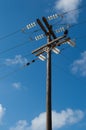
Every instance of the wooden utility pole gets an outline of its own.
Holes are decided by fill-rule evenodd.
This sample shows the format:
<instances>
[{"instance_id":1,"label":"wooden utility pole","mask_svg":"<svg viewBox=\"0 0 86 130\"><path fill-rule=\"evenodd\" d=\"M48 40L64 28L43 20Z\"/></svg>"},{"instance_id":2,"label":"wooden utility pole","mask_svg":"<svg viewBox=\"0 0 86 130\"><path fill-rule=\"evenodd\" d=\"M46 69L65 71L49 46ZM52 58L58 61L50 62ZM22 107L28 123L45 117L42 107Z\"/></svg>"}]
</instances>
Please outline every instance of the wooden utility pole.
<instances>
[{"instance_id":1,"label":"wooden utility pole","mask_svg":"<svg viewBox=\"0 0 86 130\"><path fill-rule=\"evenodd\" d=\"M34 54L40 58L40 59L44 60L46 59L47 62L46 67L47 71L46 76L46 130L52 130L52 73L51 75L52 71L52 67L51 67L52 65L51 60L52 62L51 53L52 51L56 53L57 54L61 53L59 52L61 51L57 48L55 47L62 45L60 44L64 44L66 42L71 45L74 46L75 44L71 41L69 37L67 37L68 31L66 30L63 35L63 36L57 38L52 28L52 25L50 25L45 17L42 17L43 23L39 20L41 19L37 19L37 22L40 27L45 34L47 38L47 44L44 45L33 51L32 54ZM47 57L45 59L45 56L42 54L47 53Z\"/></svg>"}]
</instances>

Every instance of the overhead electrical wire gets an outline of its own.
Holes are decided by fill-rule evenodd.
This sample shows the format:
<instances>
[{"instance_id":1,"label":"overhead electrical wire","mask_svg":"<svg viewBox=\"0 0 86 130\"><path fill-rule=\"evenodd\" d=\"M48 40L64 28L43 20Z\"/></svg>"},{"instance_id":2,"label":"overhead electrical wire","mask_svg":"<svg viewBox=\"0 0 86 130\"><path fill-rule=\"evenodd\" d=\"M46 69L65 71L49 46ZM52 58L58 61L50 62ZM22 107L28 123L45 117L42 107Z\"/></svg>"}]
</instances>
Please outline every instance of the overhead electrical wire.
<instances>
[{"instance_id":1,"label":"overhead electrical wire","mask_svg":"<svg viewBox=\"0 0 86 130\"><path fill-rule=\"evenodd\" d=\"M37 61L39 58L36 58L34 59L29 62L28 62L22 66L17 69L14 70L0 77L0 80L3 80L8 77L15 73L16 73L22 70L26 67Z\"/></svg>"},{"instance_id":2,"label":"overhead electrical wire","mask_svg":"<svg viewBox=\"0 0 86 130\"><path fill-rule=\"evenodd\" d=\"M0 51L0 55L10 51L17 48L21 46L23 46L29 43L28 42L27 40L26 42L19 44L13 47L7 49L1 52ZM85 34L84 36L79 37L81 36L75 38L73 39L77 39L77 40L81 38L86 38ZM71 47L69 46L62 48L61 51L67 49ZM83 51L84 50L80 50L82 49L77 46L79 45L76 45L75 49L76 47L79 51ZM1 66L3 66L3 64L0 65ZM66 59L68 59L67 57Z\"/></svg>"},{"instance_id":3,"label":"overhead electrical wire","mask_svg":"<svg viewBox=\"0 0 86 130\"><path fill-rule=\"evenodd\" d=\"M22 67L21 67L10 72L0 77L0 80L2 80L6 78L15 73L25 68L24 67L23 65Z\"/></svg>"},{"instance_id":4,"label":"overhead electrical wire","mask_svg":"<svg viewBox=\"0 0 86 130\"><path fill-rule=\"evenodd\" d=\"M25 45L29 43L29 41L25 41L25 42L19 44L9 48L4 50L0 52L0 55L8 52L17 48Z\"/></svg>"},{"instance_id":5,"label":"overhead electrical wire","mask_svg":"<svg viewBox=\"0 0 86 130\"><path fill-rule=\"evenodd\" d=\"M6 53L19 47L27 45L31 40L30 37L28 40L23 42L23 43L18 44L14 46L4 50L0 52L0 55Z\"/></svg>"},{"instance_id":6,"label":"overhead electrical wire","mask_svg":"<svg viewBox=\"0 0 86 130\"><path fill-rule=\"evenodd\" d=\"M29 57L33 54L31 53L28 54L28 53L25 54L21 56L23 57L27 58L25 57ZM6 67L6 62L5 61L1 64L0 65L0 69L2 69L2 67ZM8 64L8 66L9 66L9 65Z\"/></svg>"},{"instance_id":7,"label":"overhead electrical wire","mask_svg":"<svg viewBox=\"0 0 86 130\"><path fill-rule=\"evenodd\" d=\"M19 29L15 31L1 37L0 36L0 40L2 40L14 35L18 33L18 32L22 32L23 28ZM86 8L86 5L82 6L78 8L73 9L62 13L61 15L66 15L64 14L70 13L74 11L79 10L85 8Z\"/></svg>"},{"instance_id":8,"label":"overhead electrical wire","mask_svg":"<svg viewBox=\"0 0 86 130\"><path fill-rule=\"evenodd\" d=\"M25 43L22 43L14 47L8 49L0 53L1 54L5 53L11 50L16 48L25 44L26 45ZM61 52L61 56L65 57L64 58L70 62L74 61L67 56L64 56ZM82 52L84 51L82 49L78 47L78 46L77 44L75 48L81 53ZM70 48L70 46L68 46L61 49L61 51L62 51L66 49ZM0 63L0 67L3 67L4 66L3 62L1 65ZM82 38L82 37L79 36L78 38L77 36L77 40L80 38ZM27 56L33 55L30 53L30 55L28 53ZM83 38L85 38L86 38L85 35ZM25 42L28 43L28 41ZM24 57L26 56L25 54Z\"/></svg>"},{"instance_id":9,"label":"overhead electrical wire","mask_svg":"<svg viewBox=\"0 0 86 130\"><path fill-rule=\"evenodd\" d=\"M13 32L8 34L1 37L0 36L0 40L2 40L14 35L21 31L21 29L19 29Z\"/></svg>"},{"instance_id":10,"label":"overhead electrical wire","mask_svg":"<svg viewBox=\"0 0 86 130\"><path fill-rule=\"evenodd\" d=\"M21 30L23 29L19 29L13 32L8 34L1 37L0 36L0 40L3 40L16 34L20 32L23 32L24 33L24 31ZM36 30L35 30L32 32L30 33L38 32L39 30L40 29ZM25 34L26 34L27 33L25 33Z\"/></svg>"},{"instance_id":11,"label":"overhead electrical wire","mask_svg":"<svg viewBox=\"0 0 86 130\"><path fill-rule=\"evenodd\" d=\"M22 43L13 47L7 49L1 52L0 53L1 54L8 52L11 50L12 50L23 45L27 45L25 43L29 42L27 41L24 43ZM13 35L19 32L20 31L22 30L20 29L14 32L4 36L0 38L0 40L4 39ZM69 12L65 12L62 14L66 14L73 11L84 8L85 7L86 7L86 6L83 7L81 7L77 9L71 10ZM26 66L27 66L36 61L38 58L34 59L36 60L32 60L32 61L27 63ZM86 21L83 21L83 22L72 25L72 26L76 26L77 25L86 23ZM16 69L18 70L15 70L5 76L6 77L11 74L16 72L20 69ZM20 71L22 68L21 66ZM70 59L68 58L67 58L68 60ZM26 65L22 66L25 67L25 66ZM63 50L65 50L64 48ZM3 78L4 78L4 77L3 76ZM1 78L0 77L0 79L1 79Z\"/></svg>"},{"instance_id":12,"label":"overhead electrical wire","mask_svg":"<svg viewBox=\"0 0 86 130\"><path fill-rule=\"evenodd\" d=\"M29 43L29 41L31 41L29 37L29 40L26 41L17 45L16 45L5 50L0 52L0 54L3 54L10 51L22 46L23 46ZM86 35L81 35L83 36L76 37L73 39L79 40L77 39L86 38ZM86 23L86 21L84 21L78 24L73 25L73 26L81 24Z\"/></svg>"},{"instance_id":13,"label":"overhead electrical wire","mask_svg":"<svg viewBox=\"0 0 86 130\"><path fill-rule=\"evenodd\" d=\"M57 25L58 26L62 26L69 25L69 28L71 28L79 25L86 24L86 20L85 20L83 21L82 21L78 23L71 24L67 23L62 23L60 24L56 22L52 25L54 26Z\"/></svg>"},{"instance_id":14,"label":"overhead electrical wire","mask_svg":"<svg viewBox=\"0 0 86 130\"><path fill-rule=\"evenodd\" d=\"M18 72L18 70L22 70L21 69L30 65L35 62L35 61L39 59L38 57L34 59L29 62L28 62L21 67L5 75L1 77L0 78L1 79L3 79L7 77L16 72ZM64 50L68 48L67 46L66 48L62 48L61 51L62 52ZM29 56L31 55L31 53L28 55L29 54L24 55L24 57L27 56ZM59 54L63 55L61 53ZM68 59L67 57L66 59Z\"/></svg>"},{"instance_id":15,"label":"overhead electrical wire","mask_svg":"<svg viewBox=\"0 0 86 130\"><path fill-rule=\"evenodd\" d=\"M0 80L3 80L9 76L15 73L16 73L21 70L30 65L40 59L38 57L34 59L29 62L28 62L22 66L17 69L14 70L10 72L5 75L0 77ZM66 61L67 59L70 63L71 59L65 56L61 53L60 54L66 58ZM63 48L61 51L61 52L66 49L68 48ZM29 56L27 55L29 54L25 55L25 56ZM64 71L66 72L65 69ZM30 53L29 55L31 55ZM68 75L69 75L69 74L68 73Z\"/></svg>"},{"instance_id":16,"label":"overhead electrical wire","mask_svg":"<svg viewBox=\"0 0 86 130\"><path fill-rule=\"evenodd\" d=\"M84 21L82 21L78 23L72 24L71 27L74 27L78 25L86 24L86 20Z\"/></svg>"},{"instance_id":17,"label":"overhead electrical wire","mask_svg":"<svg viewBox=\"0 0 86 130\"><path fill-rule=\"evenodd\" d=\"M63 15L64 15L71 12L76 11L81 9L86 8L86 5L82 6L78 7L80 8L71 9L73 10L68 10L64 12L63 11Z\"/></svg>"},{"instance_id":18,"label":"overhead electrical wire","mask_svg":"<svg viewBox=\"0 0 86 130\"><path fill-rule=\"evenodd\" d=\"M33 60L32 61L27 63L23 66L7 74L1 77L0 78L1 79L3 79L14 73L18 72L18 70L20 70L29 65L33 63L40 58L37 58ZM69 62L72 61L70 58L65 56L61 53L60 54L66 58ZM64 50L70 48L68 47L64 47L66 48L62 48L61 51L62 52ZM28 56L28 54L26 55L23 56ZM31 54L32 53L29 54L30 56Z\"/></svg>"}]
</instances>

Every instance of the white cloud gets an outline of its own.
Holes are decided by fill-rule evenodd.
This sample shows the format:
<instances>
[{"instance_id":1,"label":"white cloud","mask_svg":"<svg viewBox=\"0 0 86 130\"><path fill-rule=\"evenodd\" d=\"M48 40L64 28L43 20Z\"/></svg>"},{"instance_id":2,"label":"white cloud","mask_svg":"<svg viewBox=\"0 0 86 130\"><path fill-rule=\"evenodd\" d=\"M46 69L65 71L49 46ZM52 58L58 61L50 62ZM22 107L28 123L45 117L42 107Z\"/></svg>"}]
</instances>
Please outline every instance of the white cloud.
<instances>
[{"instance_id":1,"label":"white cloud","mask_svg":"<svg viewBox=\"0 0 86 130\"><path fill-rule=\"evenodd\" d=\"M5 60L5 64L8 65L14 65L19 64L23 64L27 63L28 60L24 57L23 57L20 55L16 55L15 58L11 59L10 58Z\"/></svg>"},{"instance_id":2,"label":"white cloud","mask_svg":"<svg viewBox=\"0 0 86 130\"><path fill-rule=\"evenodd\" d=\"M83 1L81 0L57 0L55 4L55 8L57 11L64 12L69 11L75 9L77 9L81 3ZM70 12L72 13L68 13L64 16L66 21L72 23L78 22L77 21L77 20L79 16L79 10L75 11Z\"/></svg>"},{"instance_id":3,"label":"white cloud","mask_svg":"<svg viewBox=\"0 0 86 130\"><path fill-rule=\"evenodd\" d=\"M17 89L20 89L21 87L21 83L20 82L16 82L12 84L13 87Z\"/></svg>"},{"instance_id":4,"label":"white cloud","mask_svg":"<svg viewBox=\"0 0 86 130\"><path fill-rule=\"evenodd\" d=\"M79 122L79 121L83 119L84 115L84 112L80 110L76 110L69 109L65 110L64 110L59 113L55 112L57 111L52 111L52 124L53 130L61 128L67 125L72 125ZM35 118L31 121L31 125L30 126L26 120L22 120L18 121L18 122L15 127L10 128L10 130L45 130L46 126L46 113L44 112L43 114L42 112L39 116Z\"/></svg>"},{"instance_id":5,"label":"white cloud","mask_svg":"<svg viewBox=\"0 0 86 130\"><path fill-rule=\"evenodd\" d=\"M2 124L2 120L5 113L6 108L3 107L1 103L0 105L0 124Z\"/></svg>"},{"instance_id":6,"label":"white cloud","mask_svg":"<svg viewBox=\"0 0 86 130\"><path fill-rule=\"evenodd\" d=\"M21 120L17 122L15 127L14 128L10 128L10 130L28 130L29 127L27 121L25 120Z\"/></svg>"},{"instance_id":7,"label":"white cloud","mask_svg":"<svg viewBox=\"0 0 86 130\"><path fill-rule=\"evenodd\" d=\"M78 73L82 76L86 76L86 52L85 50L82 54L81 52L81 56L80 59L75 60L72 65L72 71L74 74Z\"/></svg>"}]
</instances>

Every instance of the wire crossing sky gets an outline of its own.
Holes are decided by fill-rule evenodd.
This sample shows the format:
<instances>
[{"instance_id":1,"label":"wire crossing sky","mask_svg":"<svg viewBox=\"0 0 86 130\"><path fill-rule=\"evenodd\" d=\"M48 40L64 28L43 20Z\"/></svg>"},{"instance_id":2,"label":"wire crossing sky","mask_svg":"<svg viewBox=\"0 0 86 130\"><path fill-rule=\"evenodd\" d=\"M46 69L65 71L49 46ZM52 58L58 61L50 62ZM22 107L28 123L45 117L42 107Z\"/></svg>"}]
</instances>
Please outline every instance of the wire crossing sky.
<instances>
[{"instance_id":1,"label":"wire crossing sky","mask_svg":"<svg viewBox=\"0 0 86 130\"><path fill-rule=\"evenodd\" d=\"M32 54L32 51L47 43L45 35L38 25L36 19L42 19L42 17L46 17L49 23L53 25L53 29L57 37L64 35L64 30L68 28L68 35L76 44L75 48L70 47L67 43L57 47L62 52L57 55L52 52L52 118L53 124L52 126L53 130L86 130L86 93L86 43L86 14L85 16L86 8L86 0L46 0L40 1L30 0L32 1L24 0L1 0L0 3L0 130L46 130L46 116L45 118L46 112L46 60L42 62L39 58Z\"/></svg>"}]
</instances>

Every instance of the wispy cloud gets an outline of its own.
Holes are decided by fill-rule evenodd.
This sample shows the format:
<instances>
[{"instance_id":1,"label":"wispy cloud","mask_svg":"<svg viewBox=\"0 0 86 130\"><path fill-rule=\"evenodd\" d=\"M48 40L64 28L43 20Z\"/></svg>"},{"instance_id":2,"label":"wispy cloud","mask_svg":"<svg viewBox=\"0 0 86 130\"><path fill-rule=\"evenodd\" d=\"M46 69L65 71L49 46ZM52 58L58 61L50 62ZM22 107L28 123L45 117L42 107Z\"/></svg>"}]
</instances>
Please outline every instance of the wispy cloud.
<instances>
[{"instance_id":1,"label":"wispy cloud","mask_svg":"<svg viewBox=\"0 0 86 130\"><path fill-rule=\"evenodd\" d=\"M83 1L81 0L57 0L55 4L55 9L60 12L64 12L69 11L75 9L77 9L81 3ZM72 23L76 23L79 16L79 12L81 11L78 10L76 11L74 11L70 13L68 13L64 16L66 21Z\"/></svg>"},{"instance_id":2,"label":"wispy cloud","mask_svg":"<svg viewBox=\"0 0 86 130\"><path fill-rule=\"evenodd\" d=\"M17 55L12 59L9 58L5 60L5 64L8 65L12 65L23 64L27 63L28 60L24 57L21 56L23 55Z\"/></svg>"},{"instance_id":3,"label":"wispy cloud","mask_svg":"<svg viewBox=\"0 0 86 130\"><path fill-rule=\"evenodd\" d=\"M6 109L6 108L3 107L1 103L0 106L0 124L2 124L3 117L5 113Z\"/></svg>"},{"instance_id":4,"label":"wispy cloud","mask_svg":"<svg viewBox=\"0 0 86 130\"><path fill-rule=\"evenodd\" d=\"M19 120L16 124L16 126L9 129L10 130L29 130L28 122L25 120Z\"/></svg>"},{"instance_id":5,"label":"wispy cloud","mask_svg":"<svg viewBox=\"0 0 86 130\"><path fill-rule=\"evenodd\" d=\"M72 67L72 71L74 74L78 73L82 76L86 76L86 52L85 50L82 54L81 52L81 56L80 59L75 60L71 66Z\"/></svg>"},{"instance_id":6,"label":"wispy cloud","mask_svg":"<svg viewBox=\"0 0 86 130\"><path fill-rule=\"evenodd\" d=\"M20 89L22 87L20 82L16 82L11 85L16 89Z\"/></svg>"},{"instance_id":7,"label":"wispy cloud","mask_svg":"<svg viewBox=\"0 0 86 130\"><path fill-rule=\"evenodd\" d=\"M76 110L68 109L67 110L63 110L59 113L55 112L57 111L52 111L52 116L53 124L52 128L53 126L53 130L58 129L70 124L72 125L79 122L79 121L83 119L84 115L84 112L80 110ZM46 112L42 113L37 117L36 117L31 121L31 125L29 127L29 123L25 120L21 120L17 122L16 126L15 126L9 129L12 130L44 130L46 126L46 118L45 120L46 116L46 113L44 113Z\"/></svg>"}]
</instances>

